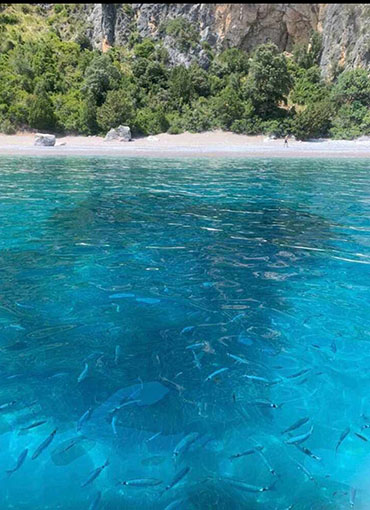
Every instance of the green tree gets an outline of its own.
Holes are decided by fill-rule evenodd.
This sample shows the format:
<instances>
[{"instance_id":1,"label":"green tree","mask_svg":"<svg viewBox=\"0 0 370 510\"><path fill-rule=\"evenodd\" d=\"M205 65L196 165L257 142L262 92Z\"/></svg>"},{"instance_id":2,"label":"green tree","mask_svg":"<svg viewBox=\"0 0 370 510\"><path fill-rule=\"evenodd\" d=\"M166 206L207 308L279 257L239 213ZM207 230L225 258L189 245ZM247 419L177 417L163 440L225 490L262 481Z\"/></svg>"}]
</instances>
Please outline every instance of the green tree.
<instances>
[{"instance_id":1,"label":"green tree","mask_svg":"<svg viewBox=\"0 0 370 510\"><path fill-rule=\"evenodd\" d=\"M276 45L271 43L267 43L259 46L253 54L250 64L249 74L245 92L247 97L251 98L258 114L263 117L268 116L271 110L278 105L279 102L286 100L286 96L292 83L290 75L288 71L286 59L284 55L280 53Z\"/></svg>"},{"instance_id":2,"label":"green tree","mask_svg":"<svg viewBox=\"0 0 370 510\"><path fill-rule=\"evenodd\" d=\"M54 131L56 124L56 120L53 109L53 104L45 86L41 82L36 88L34 96L30 96L30 104L28 118L30 127L42 130Z\"/></svg>"},{"instance_id":3,"label":"green tree","mask_svg":"<svg viewBox=\"0 0 370 510\"><path fill-rule=\"evenodd\" d=\"M108 91L106 99L103 105L97 109L97 121L98 125L103 132L107 132L111 128L116 127L122 124L130 126L135 118L135 110L133 100L133 98L127 95L124 90L119 89L119 90Z\"/></svg>"},{"instance_id":4,"label":"green tree","mask_svg":"<svg viewBox=\"0 0 370 510\"><path fill-rule=\"evenodd\" d=\"M297 139L304 140L324 136L328 134L331 124L333 116L333 104L329 101L323 101L315 103L309 103L305 109L297 114L294 119L292 125L292 132L296 137Z\"/></svg>"}]
</instances>

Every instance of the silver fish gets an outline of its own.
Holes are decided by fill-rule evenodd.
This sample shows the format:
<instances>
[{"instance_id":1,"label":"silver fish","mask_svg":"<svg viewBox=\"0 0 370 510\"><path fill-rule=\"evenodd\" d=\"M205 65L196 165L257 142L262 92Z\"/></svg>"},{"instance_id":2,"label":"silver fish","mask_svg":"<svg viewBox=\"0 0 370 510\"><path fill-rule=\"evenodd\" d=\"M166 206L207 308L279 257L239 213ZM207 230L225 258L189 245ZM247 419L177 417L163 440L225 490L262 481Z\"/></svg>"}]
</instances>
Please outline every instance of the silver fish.
<instances>
[{"instance_id":1,"label":"silver fish","mask_svg":"<svg viewBox=\"0 0 370 510\"><path fill-rule=\"evenodd\" d=\"M87 363L85 363L85 367L84 369L79 376L77 380L78 382L79 383L84 380L87 376L89 368L89 367Z\"/></svg>"},{"instance_id":2,"label":"silver fish","mask_svg":"<svg viewBox=\"0 0 370 510\"><path fill-rule=\"evenodd\" d=\"M225 481L231 485L239 489L249 492L251 492L255 493L269 491L267 490L272 490L273 486L268 487L261 487L252 485L240 480L237 480L230 478L225 477L221 479L221 480Z\"/></svg>"},{"instance_id":3,"label":"silver fish","mask_svg":"<svg viewBox=\"0 0 370 510\"><path fill-rule=\"evenodd\" d=\"M128 480L121 482L118 483L121 485L127 486L144 487L148 487L157 486L163 483L161 480L153 478L144 478L142 479L136 479Z\"/></svg>"},{"instance_id":4,"label":"silver fish","mask_svg":"<svg viewBox=\"0 0 370 510\"><path fill-rule=\"evenodd\" d=\"M100 504L101 498L101 493L99 490L95 497L92 501L89 507L89 510L97 510Z\"/></svg>"},{"instance_id":5,"label":"silver fish","mask_svg":"<svg viewBox=\"0 0 370 510\"><path fill-rule=\"evenodd\" d=\"M117 435L116 424L117 419L117 415L114 415L112 419L112 420L111 424L112 428L114 434Z\"/></svg>"},{"instance_id":6,"label":"silver fish","mask_svg":"<svg viewBox=\"0 0 370 510\"><path fill-rule=\"evenodd\" d=\"M88 421L90 419L92 412L92 407L91 407L79 418L76 428L78 433L81 429L84 423Z\"/></svg>"},{"instance_id":7,"label":"silver fish","mask_svg":"<svg viewBox=\"0 0 370 510\"><path fill-rule=\"evenodd\" d=\"M0 410L3 410L13 406L16 404L16 401L9 401L11 402L7 402L0 405Z\"/></svg>"},{"instance_id":8,"label":"silver fish","mask_svg":"<svg viewBox=\"0 0 370 510\"><path fill-rule=\"evenodd\" d=\"M256 453L259 451L263 450L263 446L257 446L255 447L250 449L243 452L231 455L229 458L231 460L244 456Z\"/></svg>"},{"instance_id":9,"label":"silver fish","mask_svg":"<svg viewBox=\"0 0 370 510\"><path fill-rule=\"evenodd\" d=\"M217 375L218 375L230 369L226 367L219 369L211 373L205 380L205 382L210 380Z\"/></svg>"},{"instance_id":10,"label":"silver fish","mask_svg":"<svg viewBox=\"0 0 370 510\"><path fill-rule=\"evenodd\" d=\"M173 457L175 458L181 454L185 453L192 443L196 441L196 440L199 436L199 432L193 432L195 433L190 433L180 440L180 441L175 447L173 453Z\"/></svg>"},{"instance_id":11,"label":"silver fish","mask_svg":"<svg viewBox=\"0 0 370 510\"><path fill-rule=\"evenodd\" d=\"M20 468L24 462L28 454L28 449L26 448L19 456L16 463L15 467L12 469L6 470L6 472L9 476Z\"/></svg>"},{"instance_id":12,"label":"silver fish","mask_svg":"<svg viewBox=\"0 0 370 510\"><path fill-rule=\"evenodd\" d=\"M114 361L115 365L118 365L120 357L121 352L121 348L120 345L116 345L115 350L115 356Z\"/></svg>"},{"instance_id":13,"label":"silver fish","mask_svg":"<svg viewBox=\"0 0 370 510\"><path fill-rule=\"evenodd\" d=\"M275 476L276 476L276 472L271 465L266 457L262 451L263 450L258 450L257 452L260 456L266 466L271 474Z\"/></svg>"},{"instance_id":14,"label":"silver fish","mask_svg":"<svg viewBox=\"0 0 370 510\"><path fill-rule=\"evenodd\" d=\"M350 493L350 497L349 502L352 509L354 506L356 494L357 491L355 490L357 489L351 488Z\"/></svg>"},{"instance_id":15,"label":"silver fish","mask_svg":"<svg viewBox=\"0 0 370 510\"><path fill-rule=\"evenodd\" d=\"M280 405L264 400L260 399L256 399L256 400L250 402L247 404L261 407L273 408L277 409L279 406Z\"/></svg>"},{"instance_id":16,"label":"silver fish","mask_svg":"<svg viewBox=\"0 0 370 510\"><path fill-rule=\"evenodd\" d=\"M47 420L42 420L37 422L36 422L29 425L25 427L20 428L20 431L26 431L35 428L44 424L47 423Z\"/></svg>"},{"instance_id":17,"label":"silver fish","mask_svg":"<svg viewBox=\"0 0 370 510\"><path fill-rule=\"evenodd\" d=\"M310 371L312 369L310 368L306 369L304 369L294 374L287 376L286 377L290 379L292 378L296 378L299 377L304 374Z\"/></svg>"},{"instance_id":18,"label":"silver fish","mask_svg":"<svg viewBox=\"0 0 370 510\"><path fill-rule=\"evenodd\" d=\"M232 358L235 361L239 363L245 364L249 364L249 362L243 358L240 357L236 355L230 353L226 353L228 357Z\"/></svg>"},{"instance_id":19,"label":"silver fish","mask_svg":"<svg viewBox=\"0 0 370 510\"><path fill-rule=\"evenodd\" d=\"M201 364L195 352L193 351L192 351L194 359L194 363L197 369L201 370Z\"/></svg>"},{"instance_id":20,"label":"silver fish","mask_svg":"<svg viewBox=\"0 0 370 510\"><path fill-rule=\"evenodd\" d=\"M87 480L82 484L81 483L81 487L84 487L88 485L94 481L100 474L104 469L106 467L109 465L109 460L107 459L105 463L101 466L95 469L91 474Z\"/></svg>"},{"instance_id":21,"label":"silver fish","mask_svg":"<svg viewBox=\"0 0 370 510\"><path fill-rule=\"evenodd\" d=\"M340 445L348 435L350 431L350 427L346 427L341 434L335 449L336 453Z\"/></svg>"},{"instance_id":22,"label":"silver fish","mask_svg":"<svg viewBox=\"0 0 370 510\"><path fill-rule=\"evenodd\" d=\"M165 488L160 495L161 496L164 492L169 490L179 483L189 472L191 467L187 466L177 472L173 478Z\"/></svg>"},{"instance_id":23,"label":"silver fish","mask_svg":"<svg viewBox=\"0 0 370 510\"><path fill-rule=\"evenodd\" d=\"M183 499L177 499L173 501L166 506L164 510L174 510L178 508L181 504L185 502L185 499L181 498Z\"/></svg>"},{"instance_id":24,"label":"silver fish","mask_svg":"<svg viewBox=\"0 0 370 510\"><path fill-rule=\"evenodd\" d=\"M292 431L300 427L309 421L309 417L305 417L305 418L300 419L294 423L286 429L285 430L280 433L283 434Z\"/></svg>"},{"instance_id":25,"label":"silver fish","mask_svg":"<svg viewBox=\"0 0 370 510\"><path fill-rule=\"evenodd\" d=\"M293 446L295 446L303 453L307 455L311 458L318 461L321 461L321 458L314 454L308 448L300 446L301 445L296 444Z\"/></svg>"},{"instance_id":26,"label":"silver fish","mask_svg":"<svg viewBox=\"0 0 370 510\"><path fill-rule=\"evenodd\" d=\"M291 445L298 445L302 443L308 439L311 435L313 431L313 426L311 426L310 430L304 434L299 435L299 436L290 437L289 439L285 441L286 444Z\"/></svg>"},{"instance_id":27,"label":"silver fish","mask_svg":"<svg viewBox=\"0 0 370 510\"><path fill-rule=\"evenodd\" d=\"M31 458L33 460L35 460L42 452L42 451L48 447L54 438L57 431L57 429L54 429L51 433L38 447L35 451Z\"/></svg>"}]
</instances>

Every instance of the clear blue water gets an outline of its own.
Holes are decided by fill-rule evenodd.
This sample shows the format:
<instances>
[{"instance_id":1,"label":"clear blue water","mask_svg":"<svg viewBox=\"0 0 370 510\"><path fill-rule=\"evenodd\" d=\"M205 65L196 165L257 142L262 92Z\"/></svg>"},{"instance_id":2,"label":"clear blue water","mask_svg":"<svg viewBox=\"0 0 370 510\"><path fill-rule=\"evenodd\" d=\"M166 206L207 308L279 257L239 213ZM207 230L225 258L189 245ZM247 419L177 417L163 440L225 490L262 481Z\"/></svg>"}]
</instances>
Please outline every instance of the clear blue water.
<instances>
[{"instance_id":1,"label":"clear blue water","mask_svg":"<svg viewBox=\"0 0 370 510\"><path fill-rule=\"evenodd\" d=\"M1 340L0 381L0 509L217 509L233 510L368 509L370 505L370 318L370 174L367 160L242 160L201 159L29 158L1 158L0 165L0 315ZM17 460L26 448L28 453L21 466L10 475L4 472L17 467ZM305 417L310 419L291 432L281 432ZM141 486L120 483L144 478ZM91 482L90 474L109 462ZM49 444L36 450L49 437ZM236 457L250 449L252 454Z\"/></svg>"}]
</instances>

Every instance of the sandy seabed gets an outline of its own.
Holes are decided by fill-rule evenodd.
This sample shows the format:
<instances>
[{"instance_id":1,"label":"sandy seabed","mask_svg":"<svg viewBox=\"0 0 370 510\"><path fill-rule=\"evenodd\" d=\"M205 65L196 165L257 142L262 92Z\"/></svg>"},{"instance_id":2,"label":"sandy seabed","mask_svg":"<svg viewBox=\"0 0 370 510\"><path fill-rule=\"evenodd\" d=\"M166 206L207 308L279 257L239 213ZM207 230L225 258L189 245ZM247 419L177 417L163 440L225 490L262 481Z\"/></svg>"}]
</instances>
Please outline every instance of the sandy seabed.
<instances>
[{"instance_id":1,"label":"sandy seabed","mask_svg":"<svg viewBox=\"0 0 370 510\"><path fill-rule=\"evenodd\" d=\"M69 156L100 156L169 157L173 158L184 157L267 157L280 157L289 158L310 157L319 158L323 157L334 158L370 158L370 139L361 140L336 140L322 139L302 142L289 139L288 147L284 146L284 139L271 140L264 136L250 136L220 131L213 131L196 134L187 132L177 135L164 134L134 139L130 142L110 141L105 141L103 137L93 136L72 136L58 137L54 147L40 147L34 146L35 134L0 135L0 155Z\"/></svg>"}]
</instances>

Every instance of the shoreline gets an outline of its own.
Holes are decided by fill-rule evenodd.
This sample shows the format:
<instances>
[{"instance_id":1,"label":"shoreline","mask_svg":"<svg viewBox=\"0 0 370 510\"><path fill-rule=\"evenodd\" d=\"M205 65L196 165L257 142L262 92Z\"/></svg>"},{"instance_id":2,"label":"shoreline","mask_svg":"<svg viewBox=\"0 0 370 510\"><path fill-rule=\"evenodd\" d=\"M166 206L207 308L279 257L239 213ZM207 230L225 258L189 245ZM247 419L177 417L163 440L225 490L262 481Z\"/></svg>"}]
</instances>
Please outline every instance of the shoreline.
<instances>
[{"instance_id":1,"label":"shoreline","mask_svg":"<svg viewBox=\"0 0 370 510\"><path fill-rule=\"evenodd\" d=\"M201 157L226 158L364 158L370 158L370 136L362 140L342 140L322 139L302 142L290 139L286 148L283 139L272 140L262 135L251 136L219 131L199 133L184 133L177 135L172 135L165 133L153 136L137 138L129 142L105 141L103 137L93 136L65 136L57 138L55 147L41 147L33 145L35 136L31 133L8 135L0 134L0 156L80 156L131 157L175 158L189 157L194 158Z\"/></svg>"}]
</instances>

